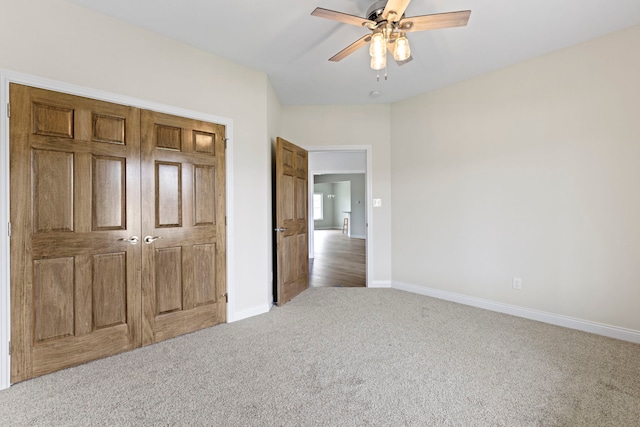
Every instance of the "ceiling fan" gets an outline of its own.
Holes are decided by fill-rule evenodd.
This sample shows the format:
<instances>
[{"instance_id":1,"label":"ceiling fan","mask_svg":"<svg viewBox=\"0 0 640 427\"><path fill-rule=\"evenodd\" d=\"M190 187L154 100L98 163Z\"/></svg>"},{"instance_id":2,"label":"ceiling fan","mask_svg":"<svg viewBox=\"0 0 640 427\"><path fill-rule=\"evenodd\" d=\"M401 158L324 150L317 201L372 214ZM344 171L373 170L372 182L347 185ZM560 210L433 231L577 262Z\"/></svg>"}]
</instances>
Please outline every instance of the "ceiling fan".
<instances>
[{"instance_id":1,"label":"ceiling fan","mask_svg":"<svg viewBox=\"0 0 640 427\"><path fill-rule=\"evenodd\" d=\"M463 26L467 25L471 12L470 10L409 17L405 17L404 13L411 0L382 0L374 3L369 9L365 18L318 7L313 11L311 15L352 25L365 27L373 32L362 37L329 59L329 61L338 62L365 45L370 42L371 68L375 70L386 68L386 56L387 49L399 65L403 65L412 60L411 52L406 33L420 31Z\"/></svg>"}]
</instances>

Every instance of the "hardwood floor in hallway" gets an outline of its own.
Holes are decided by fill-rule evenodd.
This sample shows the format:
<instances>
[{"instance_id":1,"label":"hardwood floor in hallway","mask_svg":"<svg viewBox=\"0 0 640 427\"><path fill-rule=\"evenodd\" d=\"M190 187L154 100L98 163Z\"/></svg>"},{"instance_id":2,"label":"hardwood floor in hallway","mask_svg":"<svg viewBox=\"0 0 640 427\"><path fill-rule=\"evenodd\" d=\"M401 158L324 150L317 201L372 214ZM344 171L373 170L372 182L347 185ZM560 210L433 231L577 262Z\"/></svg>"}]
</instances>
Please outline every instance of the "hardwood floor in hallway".
<instances>
[{"instance_id":1,"label":"hardwood floor in hallway","mask_svg":"<svg viewBox=\"0 0 640 427\"><path fill-rule=\"evenodd\" d=\"M310 259L309 269L310 275L310 287L366 287L366 247L364 239L350 238L339 230L315 230L314 235L314 259Z\"/></svg>"}]
</instances>

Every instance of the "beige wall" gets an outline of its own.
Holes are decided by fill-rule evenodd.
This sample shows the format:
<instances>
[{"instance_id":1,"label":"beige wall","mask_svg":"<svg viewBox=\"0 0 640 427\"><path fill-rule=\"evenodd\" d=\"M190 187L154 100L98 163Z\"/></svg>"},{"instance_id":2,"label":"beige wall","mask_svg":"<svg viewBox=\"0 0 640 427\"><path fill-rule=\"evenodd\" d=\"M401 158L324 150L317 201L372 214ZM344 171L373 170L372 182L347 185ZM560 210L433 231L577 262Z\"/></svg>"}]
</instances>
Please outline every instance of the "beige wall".
<instances>
[{"instance_id":1,"label":"beige wall","mask_svg":"<svg viewBox=\"0 0 640 427\"><path fill-rule=\"evenodd\" d=\"M371 200L367 201L373 215L373 254L368 257L373 264L373 281L382 284L391 280L391 234L390 141L390 107L386 105L332 106L284 106L282 114L282 137L296 144L305 147L358 145L372 145L372 184L373 198L381 198L384 204L379 208L371 208Z\"/></svg>"},{"instance_id":2,"label":"beige wall","mask_svg":"<svg viewBox=\"0 0 640 427\"><path fill-rule=\"evenodd\" d=\"M640 27L636 27L393 105L391 109L392 138L393 274L395 280L640 331L640 118ZM512 277L523 278L523 291L512 290Z\"/></svg>"},{"instance_id":3,"label":"beige wall","mask_svg":"<svg viewBox=\"0 0 640 427\"><path fill-rule=\"evenodd\" d=\"M0 27L0 68L47 78L232 119L233 123L233 176L235 240L235 263L230 273L235 277L236 289L235 299L230 302L237 312L249 313L269 305L268 292L271 267L269 259L270 249L270 149L266 111L274 112L273 104L267 105L269 85L265 74L232 63L201 51L61 0L5 1L1 2L2 20Z\"/></svg>"}]
</instances>

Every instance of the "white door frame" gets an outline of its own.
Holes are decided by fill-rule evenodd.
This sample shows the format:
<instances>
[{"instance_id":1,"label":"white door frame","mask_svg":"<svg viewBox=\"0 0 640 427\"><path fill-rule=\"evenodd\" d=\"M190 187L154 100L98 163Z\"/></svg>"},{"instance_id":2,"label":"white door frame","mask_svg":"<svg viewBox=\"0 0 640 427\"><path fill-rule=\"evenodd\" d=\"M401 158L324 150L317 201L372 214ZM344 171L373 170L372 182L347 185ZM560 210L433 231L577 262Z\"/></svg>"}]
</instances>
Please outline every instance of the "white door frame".
<instances>
[{"instance_id":1,"label":"white door frame","mask_svg":"<svg viewBox=\"0 0 640 427\"><path fill-rule=\"evenodd\" d=\"M320 172L324 174L348 174L365 173L366 187L366 198L365 202L366 210L366 253L365 257L366 267L366 286L371 287L373 276L373 263L370 261L374 246L373 235L372 194L372 145L337 145L333 146L307 146L303 148L309 152L364 152L366 159L366 171L352 170L347 171L341 170L329 170L315 171L309 170L308 184L309 200L313 200L314 183L313 172ZM310 258L314 258L314 236L313 238L314 226L312 204L308 204L310 212L308 213L309 221L308 229L309 245L309 254Z\"/></svg>"},{"instance_id":2,"label":"white door frame","mask_svg":"<svg viewBox=\"0 0 640 427\"><path fill-rule=\"evenodd\" d=\"M227 279L226 283L229 300L227 307L227 322L235 321L235 296L233 267L234 261L233 180L233 123L232 119L121 95L8 70L0 69L0 390L8 388L10 384L10 366L9 341L11 336L10 317L10 259L8 230L10 216L9 183L10 179L9 162L9 118L7 112L7 105L9 101L9 83L15 83L114 103L225 125L226 129L226 137L228 141L226 155L226 195L227 229L226 259Z\"/></svg>"}]
</instances>

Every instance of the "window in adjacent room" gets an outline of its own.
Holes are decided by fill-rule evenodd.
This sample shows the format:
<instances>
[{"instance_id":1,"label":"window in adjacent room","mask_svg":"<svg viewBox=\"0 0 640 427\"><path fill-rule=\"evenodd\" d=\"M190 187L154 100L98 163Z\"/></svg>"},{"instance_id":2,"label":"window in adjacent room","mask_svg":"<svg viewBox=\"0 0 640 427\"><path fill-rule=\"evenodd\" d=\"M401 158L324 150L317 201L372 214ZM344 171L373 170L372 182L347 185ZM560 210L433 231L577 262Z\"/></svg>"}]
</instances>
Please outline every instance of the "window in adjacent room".
<instances>
[{"instance_id":1,"label":"window in adjacent room","mask_svg":"<svg viewBox=\"0 0 640 427\"><path fill-rule=\"evenodd\" d=\"M313 196L313 216L314 220L322 220L323 218L323 193L314 193Z\"/></svg>"}]
</instances>

